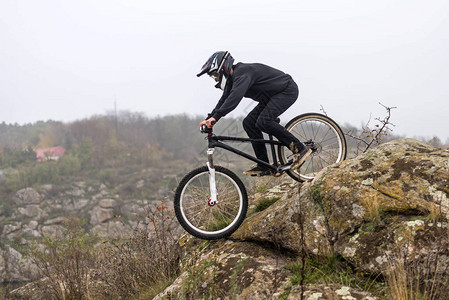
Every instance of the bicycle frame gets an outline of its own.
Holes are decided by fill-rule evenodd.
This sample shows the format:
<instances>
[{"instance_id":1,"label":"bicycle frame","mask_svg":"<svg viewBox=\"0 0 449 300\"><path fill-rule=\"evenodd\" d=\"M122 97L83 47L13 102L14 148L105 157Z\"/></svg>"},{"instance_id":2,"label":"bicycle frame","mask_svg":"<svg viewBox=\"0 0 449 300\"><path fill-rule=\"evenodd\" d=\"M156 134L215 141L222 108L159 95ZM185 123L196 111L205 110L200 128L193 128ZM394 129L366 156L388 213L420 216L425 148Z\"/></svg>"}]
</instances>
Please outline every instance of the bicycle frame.
<instances>
[{"instance_id":1,"label":"bicycle frame","mask_svg":"<svg viewBox=\"0 0 449 300\"><path fill-rule=\"evenodd\" d=\"M261 139L255 139L234 137L224 136L217 136L210 132L209 131L207 136L208 142L208 148L213 149L217 147L227 150L236 154L244 157L261 165L265 166L271 170L275 171L279 171L279 167L277 161L276 153L274 145L283 145L282 143L276 140L273 140L273 136L269 135L269 140ZM222 141L250 142L269 144L271 145L271 149L273 160L274 165L270 164L255 157L226 144L221 142ZM213 162L211 163L211 158L208 151L209 162L213 166Z\"/></svg>"}]
</instances>

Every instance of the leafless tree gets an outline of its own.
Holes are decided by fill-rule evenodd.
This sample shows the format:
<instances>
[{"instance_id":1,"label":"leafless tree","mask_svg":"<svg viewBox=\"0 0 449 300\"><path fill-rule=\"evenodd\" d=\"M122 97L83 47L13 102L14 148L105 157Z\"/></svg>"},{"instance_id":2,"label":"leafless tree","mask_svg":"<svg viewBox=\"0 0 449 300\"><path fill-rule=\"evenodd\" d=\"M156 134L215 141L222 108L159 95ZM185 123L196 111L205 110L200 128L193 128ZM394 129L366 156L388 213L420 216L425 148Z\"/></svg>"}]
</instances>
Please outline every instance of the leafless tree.
<instances>
[{"instance_id":1,"label":"leafless tree","mask_svg":"<svg viewBox=\"0 0 449 300\"><path fill-rule=\"evenodd\" d=\"M371 113L369 119L365 125L363 125L362 130L358 135L351 130L345 133L348 136L356 140L357 144L356 155L361 153L365 153L371 146L375 145L379 145L389 133L395 125L390 122L391 114L391 110L397 107L390 107L386 106L379 102L380 105L386 109L387 115L383 119L379 118L374 119L379 123L374 125L374 128L371 128L370 121L371 123Z\"/></svg>"}]
</instances>

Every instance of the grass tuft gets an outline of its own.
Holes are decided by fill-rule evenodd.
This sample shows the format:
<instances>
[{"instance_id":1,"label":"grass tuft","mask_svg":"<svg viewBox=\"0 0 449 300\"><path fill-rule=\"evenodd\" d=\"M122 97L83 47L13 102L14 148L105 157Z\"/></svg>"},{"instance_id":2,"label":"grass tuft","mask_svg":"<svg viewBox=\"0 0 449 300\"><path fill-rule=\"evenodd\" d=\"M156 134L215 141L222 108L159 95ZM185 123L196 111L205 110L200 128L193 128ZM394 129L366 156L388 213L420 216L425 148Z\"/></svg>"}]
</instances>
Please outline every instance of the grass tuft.
<instances>
[{"instance_id":1,"label":"grass tuft","mask_svg":"<svg viewBox=\"0 0 449 300\"><path fill-rule=\"evenodd\" d=\"M301 265L301 261L293 262L286 267L287 270L291 271L290 281L292 286L300 284L303 277L303 284L332 284L343 285L359 289L370 292L376 295L380 295L386 286L379 278L365 275L359 272L350 265L349 263L339 256L334 255L327 257L307 257L305 261L305 268L303 269Z\"/></svg>"},{"instance_id":2,"label":"grass tuft","mask_svg":"<svg viewBox=\"0 0 449 300\"><path fill-rule=\"evenodd\" d=\"M273 196L271 197L264 197L260 198L253 209L253 212L259 212L264 210L275 203L276 202L282 197L278 196Z\"/></svg>"}]
</instances>

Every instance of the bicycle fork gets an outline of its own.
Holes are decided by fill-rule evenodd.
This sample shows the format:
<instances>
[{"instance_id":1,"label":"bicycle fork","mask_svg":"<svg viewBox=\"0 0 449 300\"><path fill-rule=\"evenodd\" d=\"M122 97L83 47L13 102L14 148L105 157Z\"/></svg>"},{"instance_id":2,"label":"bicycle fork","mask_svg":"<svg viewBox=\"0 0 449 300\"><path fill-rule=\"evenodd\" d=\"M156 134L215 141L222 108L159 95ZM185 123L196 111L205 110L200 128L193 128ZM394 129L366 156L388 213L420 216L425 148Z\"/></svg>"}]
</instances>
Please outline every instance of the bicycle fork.
<instances>
[{"instance_id":1,"label":"bicycle fork","mask_svg":"<svg viewBox=\"0 0 449 300\"><path fill-rule=\"evenodd\" d=\"M210 206L214 206L217 202L217 193L215 177L215 170L213 162L213 154L215 149L210 147L207 151L207 155L208 159L207 165L209 172L209 177L210 193L210 197L208 201L208 205Z\"/></svg>"}]
</instances>

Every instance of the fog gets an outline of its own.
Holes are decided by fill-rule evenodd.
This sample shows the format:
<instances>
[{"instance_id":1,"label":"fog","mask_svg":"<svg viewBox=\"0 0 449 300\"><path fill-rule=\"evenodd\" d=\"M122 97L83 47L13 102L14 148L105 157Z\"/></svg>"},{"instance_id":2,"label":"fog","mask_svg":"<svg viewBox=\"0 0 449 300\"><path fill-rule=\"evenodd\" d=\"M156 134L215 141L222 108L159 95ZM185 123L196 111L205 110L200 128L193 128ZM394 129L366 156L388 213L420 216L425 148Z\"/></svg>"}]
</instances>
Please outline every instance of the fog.
<instances>
[{"instance_id":1,"label":"fog","mask_svg":"<svg viewBox=\"0 0 449 300\"><path fill-rule=\"evenodd\" d=\"M358 126L372 118L385 116L385 109L378 103L395 108L392 112L395 133L411 137L439 137L443 142L449 138L447 117L449 97L449 2L443 0L427 1L330 1L192 1L94 0L61 1L53 0L5 0L0 3L0 102L0 122L20 124L51 119L67 122L116 109L143 112L150 116L183 113L206 116L221 95L210 78L195 76L206 59L216 50L229 50L237 61L265 63L291 74L302 90L299 99L282 118L286 119L303 112L319 112L321 107L338 122ZM245 98L231 116L247 113L254 102Z\"/></svg>"}]
</instances>

